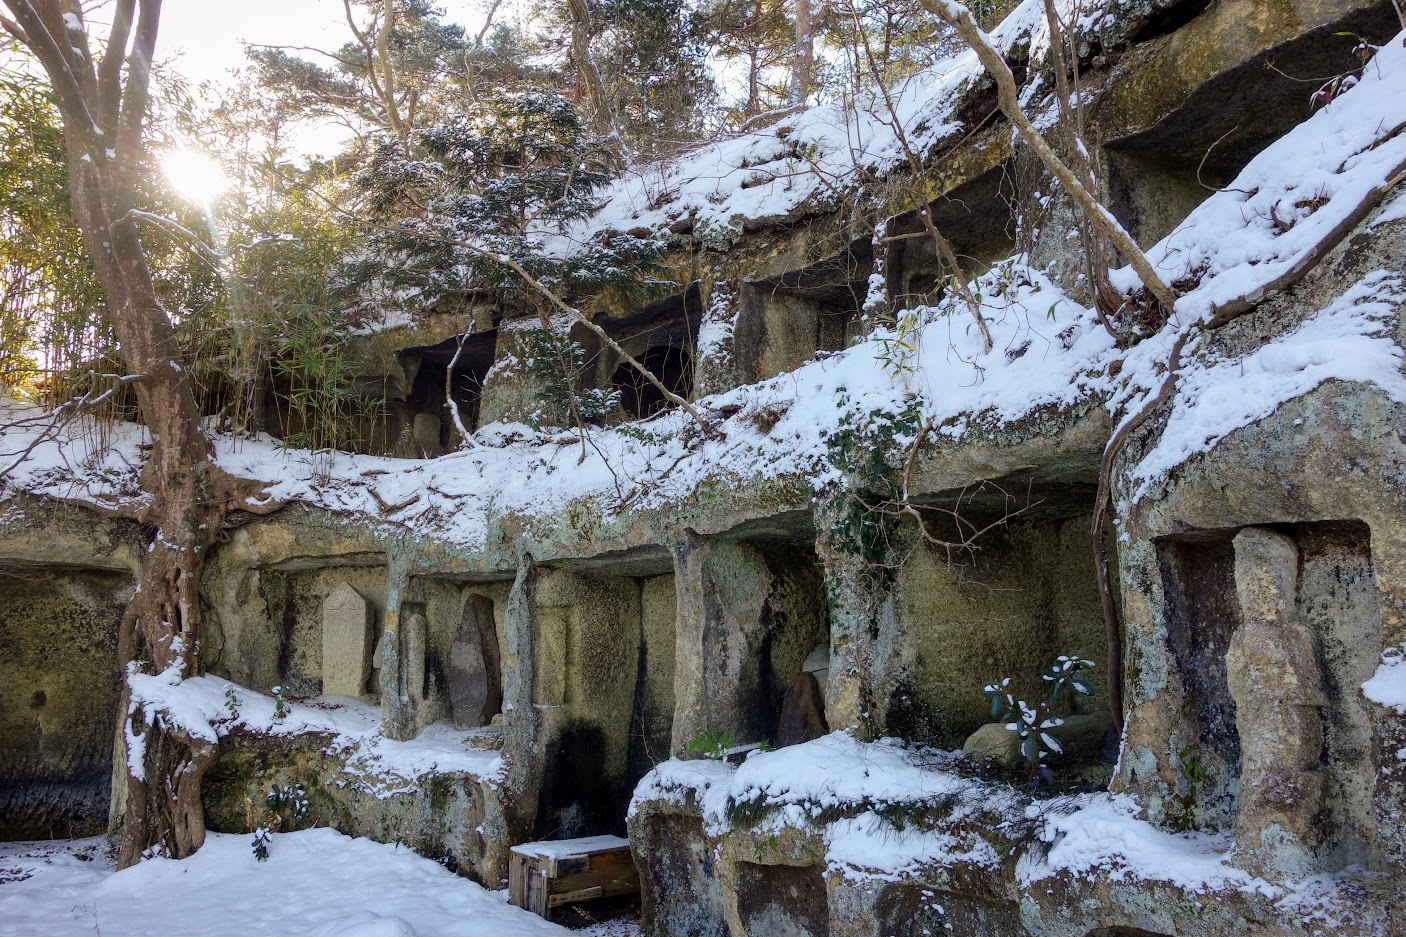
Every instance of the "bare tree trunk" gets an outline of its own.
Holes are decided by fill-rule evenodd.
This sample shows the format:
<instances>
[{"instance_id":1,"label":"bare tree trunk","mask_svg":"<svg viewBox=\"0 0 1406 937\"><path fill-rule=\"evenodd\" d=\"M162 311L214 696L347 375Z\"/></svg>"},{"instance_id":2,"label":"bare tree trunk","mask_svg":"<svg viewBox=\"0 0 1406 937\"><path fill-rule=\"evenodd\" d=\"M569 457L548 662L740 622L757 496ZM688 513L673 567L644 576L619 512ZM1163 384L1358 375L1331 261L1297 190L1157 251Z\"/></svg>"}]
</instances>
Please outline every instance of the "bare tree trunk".
<instances>
[{"instance_id":1,"label":"bare tree trunk","mask_svg":"<svg viewBox=\"0 0 1406 937\"><path fill-rule=\"evenodd\" d=\"M797 0L794 14L795 32L795 44L790 86L790 104L804 104L811 95L814 59L814 32L816 16L815 0Z\"/></svg>"},{"instance_id":2,"label":"bare tree trunk","mask_svg":"<svg viewBox=\"0 0 1406 937\"><path fill-rule=\"evenodd\" d=\"M755 47L749 51L748 96L745 114L746 118L755 117L761 110L759 80L759 52Z\"/></svg>"},{"instance_id":3,"label":"bare tree trunk","mask_svg":"<svg viewBox=\"0 0 1406 937\"><path fill-rule=\"evenodd\" d=\"M591 127L593 132L602 137L617 137L613 112L610 106L603 82L590 50L591 27L588 9L584 0L568 0L572 26L572 55L580 78L585 84L591 106Z\"/></svg>"},{"instance_id":4,"label":"bare tree trunk","mask_svg":"<svg viewBox=\"0 0 1406 937\"><path fill-rule=\"evenodd\" d=\"M248 508L253 486L228 477L213 462L213 448L201 429L200 414L171 321L158 298L136 227L133 195L142 149L142 135L161 0L117 0L110 42L100 62L93 61L78 7L63 0L2 0L15 18L5 28L35 53L54 87L63 119L73 213L107 299L108 313L129 374L135 375L139 410L151 438L151 450L141 476L145 499L126 513L154 532L140 575L140 589L125 612L118 647L124 672L141 654L156 671L170 671L182 679L199 673L200 623L199 583L205 557L223 529L223 517L232 505ZM150 846L178 858L199 849L205 835L199 784L218 754L216 748L166 721L148 725L147 713L135 712L130 730L145 750L144 764L129 764L129 797L121 862L134 863Z\"/></svg>"},{"instance_id":5,"label":"bare tree trunk","mask_svg":"<svg viewBox=\"0 0 1406 937\"><path fill-rule=\"evenodd\" d=\"M400 141L403 149L408 147L409 129L400 116L396 94L394 67L390 59L389 38L394 27L395 17L394 0L384 0L381 25L377 33L376 48L382 74L385 105L391 128Z\"/></svg>"}]
</instances>

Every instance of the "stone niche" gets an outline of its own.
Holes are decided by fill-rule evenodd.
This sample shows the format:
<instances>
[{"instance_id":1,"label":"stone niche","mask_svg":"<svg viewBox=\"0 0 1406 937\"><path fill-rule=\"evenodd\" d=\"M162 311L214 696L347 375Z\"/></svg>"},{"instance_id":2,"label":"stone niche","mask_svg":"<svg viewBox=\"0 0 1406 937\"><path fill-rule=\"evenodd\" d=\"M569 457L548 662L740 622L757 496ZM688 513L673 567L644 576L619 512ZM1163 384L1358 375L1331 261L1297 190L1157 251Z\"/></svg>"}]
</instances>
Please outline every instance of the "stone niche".
<instances>
[{"instance_id":1,"label":"stone niche","mask_svg":"<svg viewBox=\"0 0 1406 937\"><path fill-rule=\"evenodd\" d=\"M134 588L126 575L94 570L57 570L52 568L0 570L0 701L0 840L82 837L101 833L107 828L114 739L121 684L117 655L117 636L123 611Z\"/></svg>"},{"instance_id":2,"label":"stone niche","mask_svg":"<svg viewBox=\"0 0 1406 937\"><path fill-rule=\"evenodd\" d=\"M684 753L700 733L712 730L731 737L738 743L792 743L824 735L823 690L816 677L828 668L829 624L822 577L812 542L756 538L737 540L696 538L686 552L681 569L681 592L687 592L687 613L681 603L681 634L675 686L680 705L673 738L674 753Z\"/></svg>"},{"instance_id":3,"label":"stone niche","mask_svg":"<svg viewBox=\"0 0 1406 937\"><path fill-rule=\"evenodd\" d=\"M872 244L867 238L854 241L841 253L813 265L741 285L738 298L739 305L733 341L733 352L739 378L747 382L759 381L796 369L819 353L843 350L855 335L873 267Z\"/></svg>"},{"instance_id":4,"label":"stone niche","mask_svg":"<svg viewBox=\"0 0 1406 937\"><path fill-rule=\"evenodd\" d=\"M1305 33L1201 84L1181 105L1144 130L1108 141L1104 147L1111 211L1143 247L1149 247L1167 235L1217 188L1226 187L1254 156L1311 115L1309 98L1320 82L1306 83L1301 79L1339 74L1357 64L1350 52L1358 40L1351 33L1382 42L1401 29L1389 3L1372 10L1355 10L1336 23Z\"/></svg>"},{"instance_id":5,"label":"stone niche","mask_svg":"<svg viewBox=\"0 0 1406 937\"><path fill-rule=\"evenodd\" d=\"M597 314L594 320L623 350L641 363L675 395L688 400L693 394L696 343L703 312L700 287L693 283L683 294L662 299L621 315ZM620 419L635 420L647 418L672 406L658 389L588 328L579 324L571 330L571 337L586 350L586 364L580 380L583 388L614 389L620 393Z\"/></svg>"},{"instance_id":6,"label":"stone niche","mask_svg":"<svg viewBox=\"0 0 1406 937\"><path fill-rule=\"evenodd\" d=\"M1172 825L1236 830L1242 863L1259 873L1296 877L1348 867L1379 868L1383 860L1374 816L1375 742L1370 712L1359 688L1373 674L1383 647L1380 606L1373 575L1369 529L1358 521L1344 521L1193 532L1157 542L1166 600L1167 636L1173 674L1182 687L1184 738L1174 739L1174 761L1183 767L1195 759L1203 778L1194 794L1182 789L1167 814Z\"/></svg>"},{"instance_id":7,"label":"stone niche","mask_svg":"<svg viewBox=\"0 0 1406 937\"><path fill-rule=\"evenodd\" d=\"M934 225L951 246L968 280L984 273L995 263L1015 253L1016 196L1010 165L1002 164L956 187L930 204L929 208ZM895 307L901 309L937 302L943 294L941 279L949 272L940 264L936 242L925 234L927 228L915 211L893 218L888 227L888 235L898 238L889 243L886 277L889 296Z\"/></svg>"},{"instance_id":8,"label":"stone niche","mask_svg":"<svg viewBox=\"0 0 1406 937\"><path fill-rule=\"evenodd\" d=\"M401 368L410 381L410 390L405 400L394 408L397 425L386 435L394 441L389 454L423 458L436 457L457 447L459 439L447 401L453 399L465 429L471 432L478 427L483 386L494 361L497 335L496 328L473 332L465 339L454 337L434 345L403 349L397 356Z\"/></svg>"},{"instance_id":9,"label":"stone niche","mask_svg":"<svg viewBox=\"0 0 1406 937\"><path fill-rule=\"evenodd\" d=\"M1043 699L1049 690L1041 677L1058 655L1075 655L1094 661L1098 668L1089 676L1097 695L1079 702L1083 710L1098 719L1108 710L1105 692L1106 641L1089 537L1092 493L1078 486L1032 494L1029 510L979 538L976 551L952 553L917 541L910 531L907 557L898 570L893 588L892 635L882 639L878 650L888 662L881 677L880 696L886 696L886 726L889 733L947 748L960 747L969 735L991 720L989 704L982 694L984 686L1009 676L1011 693L1027 700ZM964 519L980 527L997 517L992 505L968 500L958 508ZM937 515L933 515L932 535L950 535ZM1023 489L1009 510L1027 503Z\"/></svg>"},{"instance_id":10,"label":"stone niche","mask_svg":"<svg viewBox=\"0 0 1406 937\"><path fill-rule=\"evenodd\" d=\"M502 711L502 684L503 617L512 583L506 580L466 582L449 578L427 577L414 580L410 593L419 599L410 605L422 608L426 624L422 686L405 688L424 699L418 719L422 726L434 722L450 722L463 729L491 726Z\"/></svg>"},{"instance_id":11,"label":"stone niche","mask_svg":"<svg viewBox=\"0 0 1406 937\"><path fill-rule=\"evenodd\" d=\"M536 836L549 839L608 833L624 834L626 807L636 784L651 767L668 758L674 710L675 589L667 554L654 555L622 564L598 563L543 570L535 588L533 678L533 703L542 721L536 748L540 750L541 765Z\"/></svg>"},{"instance_id":12,"label":"stone niche","mask_svg":"<svg viewBox=\"0 0 1406 937\"><path fill-rule=\"evenodd\" d=\"M281 685L286 695L297 697L328 695L375 697L380 688L375 653L385 623L386 572L382 555L359 559L368 565L327 566L309 569L252 570L246 574L255 595L239 610L222 609L212 620L214 654L210 670L266 694L275 685ZM324 676L331 676L330 686L324 687ZM335 636L328 633L329 626L337 630Z\"/></svg>"},{"instance_id":13,"label":"stone niche","mask_svg":"<svg viewBox=\"0 0 1406 937\"><path fill-rule=\"evenodd\" d=\"M465 427L471 431L478 427L483 385L495 359L498 331L485 316L485 327L462 339L457 334L434 344L409 346L396 351L381 346L378 338L371 339L370 347L359 345L361 373L352 380L352 398L348 411L339 418L338 437L325 443L340 450L408 458L426 458L443 454L456 446L458 438L446 401L453 398ZM266 375L258 412L264 430L283 440L309 431L292 402L294 389L288 378L271 369ZM435 330L435 339L447 329L441 322Z\"/></svg>"}]
</instances>

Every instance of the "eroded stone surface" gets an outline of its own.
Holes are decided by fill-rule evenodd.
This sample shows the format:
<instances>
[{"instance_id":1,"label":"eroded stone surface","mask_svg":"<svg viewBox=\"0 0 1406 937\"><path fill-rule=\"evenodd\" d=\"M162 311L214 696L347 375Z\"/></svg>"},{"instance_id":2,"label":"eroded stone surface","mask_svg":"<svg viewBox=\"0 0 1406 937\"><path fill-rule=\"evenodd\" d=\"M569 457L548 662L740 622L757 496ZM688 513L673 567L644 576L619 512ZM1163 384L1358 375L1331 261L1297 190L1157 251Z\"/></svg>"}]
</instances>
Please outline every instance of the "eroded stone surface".
<instances>
[{"instance_id":1,"label":"eroded stone surface","mask_svg":"<svg viewBox=\"0 0 1406 937\"><path fill-rule=\"evenodd\" d=\"M374 616L370 603L348 583L343 580L324 601L322 619L323 631L322 690L324 695L359 697L364 692L371 668Z\"/></svg>"}]
</instances>

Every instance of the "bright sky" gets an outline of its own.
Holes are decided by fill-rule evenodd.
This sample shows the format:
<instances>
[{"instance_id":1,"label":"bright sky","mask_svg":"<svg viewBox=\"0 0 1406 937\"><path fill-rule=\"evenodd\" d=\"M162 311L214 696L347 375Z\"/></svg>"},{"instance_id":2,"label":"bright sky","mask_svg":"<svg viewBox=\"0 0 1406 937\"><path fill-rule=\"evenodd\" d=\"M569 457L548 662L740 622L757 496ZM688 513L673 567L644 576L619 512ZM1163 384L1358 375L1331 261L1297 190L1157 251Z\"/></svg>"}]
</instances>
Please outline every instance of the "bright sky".
<instances>
[{"instance_id":1,"label":"bright sky","mask_svg":"<svg viewBox=\"0 0 1406 937\"><path fill-rule=\"evenodd\" d=\"M158 38L158 60L176 58L176 66L194 86L205 80L224 80L229 69L244 65L244 42L335 49L352 38L346 24L342 0L164 0ZM482 21L481 6L473 0L440 0L439 5L446 10L446 19L475 30ZM314 134L304 145L312 149L325 151L337 144L340 134ZM292 51L317 60L315 53Z\"/></svg>"}]
</instances>

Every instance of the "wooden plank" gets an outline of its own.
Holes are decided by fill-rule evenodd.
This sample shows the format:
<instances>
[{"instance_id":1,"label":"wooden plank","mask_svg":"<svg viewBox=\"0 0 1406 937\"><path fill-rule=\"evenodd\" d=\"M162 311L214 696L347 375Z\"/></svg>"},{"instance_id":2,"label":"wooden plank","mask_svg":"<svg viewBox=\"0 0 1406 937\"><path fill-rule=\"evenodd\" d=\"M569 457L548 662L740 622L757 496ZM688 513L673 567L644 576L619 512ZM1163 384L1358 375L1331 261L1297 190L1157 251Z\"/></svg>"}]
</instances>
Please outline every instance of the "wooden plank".
<instances>
[{"instance_id":1,"label":"wooden plank","mask_svg":"<svg viewBox=\"0 0 1406 937\"><path fill-rule=\"evenodd\" d=\"M587 871L552 880L552 890L557 893L568 892L598 886L602 889L602 897L634 893L640 890L638 871L634 864L632 856L626 850L591 857L591 865Z\"/></svg>"},{"instance_id":2,"label":"wooden plank","mask_svg":"<svg viewBox=\"0 0 1406 937\"><path fill-rule=\"evenodd\" d=\"M509 883L509 903L523 909L527 909L527 876L529 872L529 861L527 857L514 854L510 854Z\"/></svg>"},{"instance_id":3,"label":"wooden plank","mask_svg":"<svg viewBox=\"0 0 1406 937\"><path fill-rule=\"evenodd\" d=\"M548 901L549 906L554 907L564 904L604 897L603 889L599 886L594 886L573 891L553 894L549 896Z\"/></svg>"},{"instance_id":4,"label":"wooden plank","mask_svg":"<svg viewBox=\"0 0 1406 937\"><path fill-rule=\"evenodd\" d=\"M554 878L558 878L587 871L591 868L591 858L587 856L578 856L573 858L552 859L549 874Z\"/></svg>"},{"instance_id":5,"label":"wooden plank","mask_svg":"<svg viewBox=\"0 0 1406 937\"><path fill-rule=\"evenodd\" d=\"M527 900L526 909L545 919L550 919L549 902L551 880L535 871L528 877Z\"/></svg>"}]
</instances>

